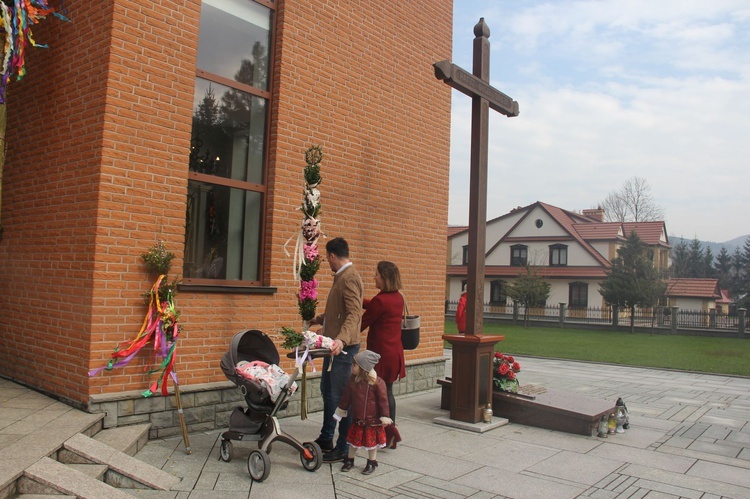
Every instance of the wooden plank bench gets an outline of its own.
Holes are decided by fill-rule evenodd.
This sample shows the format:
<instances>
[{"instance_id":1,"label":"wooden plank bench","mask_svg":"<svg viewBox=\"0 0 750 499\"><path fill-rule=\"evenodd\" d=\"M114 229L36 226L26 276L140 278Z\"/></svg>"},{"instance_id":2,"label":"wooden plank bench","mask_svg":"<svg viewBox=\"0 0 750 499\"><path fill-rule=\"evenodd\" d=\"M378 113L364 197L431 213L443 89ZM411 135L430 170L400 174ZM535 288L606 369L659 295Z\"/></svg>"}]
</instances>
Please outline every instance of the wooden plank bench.
<instances>
[{"instance_id":1,"label":"wooden plank bench","mask_svg":"<svg viewBox=\"0 0 750 499\"><path fill-rule=\"evenodd\" d=\"M437 384L441 386L441 397L440 410L450 410L451 386L451 382L452 380L449 376L444 379L438 379Z\"/></svg>"}]
</instances>

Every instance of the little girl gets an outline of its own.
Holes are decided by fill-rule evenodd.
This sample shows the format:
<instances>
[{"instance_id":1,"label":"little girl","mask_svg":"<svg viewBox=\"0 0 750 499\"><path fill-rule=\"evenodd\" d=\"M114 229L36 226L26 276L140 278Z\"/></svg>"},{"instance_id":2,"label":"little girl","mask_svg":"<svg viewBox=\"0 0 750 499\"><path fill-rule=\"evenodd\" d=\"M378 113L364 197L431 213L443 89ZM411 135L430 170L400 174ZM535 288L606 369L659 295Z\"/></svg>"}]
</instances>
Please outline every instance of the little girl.
<instances>
[{"instance_id":1,"label":"little girl","mask_svg":"<svg viewBox=\"0 0 750 499\"><path fill-rule=\"evenodd\" d=\"M376 458L378 448L383 448L386 444L385 426L392 424L392 420L387 416L390 414L387 396L387 390L384 381L377 376L374 367L380 358L380 354L367 350L363 350L354 356L352 367L352 376L343 394L339 405L334 414L334 418L339 421L351 412L353 420L347 435L347 441L349 445L348 455L340 471L347 472L353 468L354 458L359 448L365 448L368 452L368 461L361 474L370 475L378 465Z\"/></svg>"}]
</instances>

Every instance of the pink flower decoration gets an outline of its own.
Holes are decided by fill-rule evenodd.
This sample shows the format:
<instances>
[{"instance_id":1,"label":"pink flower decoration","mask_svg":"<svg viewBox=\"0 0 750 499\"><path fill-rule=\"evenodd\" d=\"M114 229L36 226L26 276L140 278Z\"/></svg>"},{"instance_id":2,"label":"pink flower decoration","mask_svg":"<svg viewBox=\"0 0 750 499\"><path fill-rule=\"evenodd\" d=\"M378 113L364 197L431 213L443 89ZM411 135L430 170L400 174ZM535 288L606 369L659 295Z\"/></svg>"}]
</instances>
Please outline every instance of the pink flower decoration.
<instances>
[{"instance_id":1,"label":"pink flower decoration","mask_svg":"<svg viewBox=\"0 0 750 499\"><path fill-rule=\"evenodd\" d=\"M304 252L304 256L306 261L313 261L318 258L319 254L317 244L304 244L303 248Z\"/></svg>"},{"instance_id":2,"label":"pink flower decoration","mask_svg":"<svg viewBox=\"0 0 750 499\"><path fill-rule=\"evenodd\" d=\"M314 279L310 281L301 281L300 283L299 300L302 301L307 300L305 299L315 300L317 296L317 292L318 280Z\"/></svg>"}]
</instances>

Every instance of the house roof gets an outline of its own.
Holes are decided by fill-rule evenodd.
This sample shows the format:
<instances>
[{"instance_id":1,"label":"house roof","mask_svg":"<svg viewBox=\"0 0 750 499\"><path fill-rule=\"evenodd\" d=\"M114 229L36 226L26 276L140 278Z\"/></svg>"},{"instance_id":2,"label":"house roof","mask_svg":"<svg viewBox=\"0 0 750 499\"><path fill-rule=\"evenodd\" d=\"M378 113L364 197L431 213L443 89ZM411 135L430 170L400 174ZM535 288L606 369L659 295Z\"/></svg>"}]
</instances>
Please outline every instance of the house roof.
<instances>
[{"instance_id":1,"label":"house roof","mask_svg":"<svg viewBox=\"0 0 750 499\"><path fill-rule=\"evenodd\" d=\"M625 238L635 231L641 240L648 245L655 245L664 244L668 245L668 238L666 242L661 241L661 236L663 232L666 237L666 231L664 221L657 221L655 222L627 222L622 224Z\"/></svg>"},{"instance_id":2,"label":"house roof","mask_svg":"<svg viewBox=\"0 0 750 499\"><path fill-rule=\"evenodd\" d=\"M574 230L583 238L589 240L613 240L623 235L621 230L622 224L618 222L599 222L597 223L577 223L573 225Z\"/></svg>"},{"instance_id":3,"label":"house roof","mask_svg":"<svg viewBox=\"0 0 750 499\"><path fill-rule=\"evenodd\" d=\"M501 243L510 241L521 240L532 240L535 238L521 238L517 239L510 235L514 230L533 210L537 206L547 212L570 237L570 239L574 240L580 244L582 248L604 267L609 268L611 263L585 240L583 239L573 227L577 223L602 223L594 218L565 210L561 208L537 201L534 203L525 207L519 207L514 209L509 213L493 220L497 220L521 211L525 212L514 226L504 235L487 251L487 255L493 252ZM546 238L546 240L567 240L564 238L555 237L557 238Z\"/></svg>"},{"instance_id":4,"label":"house roof","mask_svg":"<svg viewBox=\"0 0 750 499\"><path fill-rule=\"evenodd\" d=\"M634 230L646 245L669 247L664 221L623 223L617 222L603 222L595 217L570 211L538 201L527 206L514 208L508 213L488 221L487 224L512 216L521 215L513 226L490 247L485 256L489 256L503 242L529 242L537 240L554 241L575 241L601 266L583 267L574 266L557 268L545 266L545 276L564 278L586 277L597 278L605 277L605 271L611 267L611 262L592 245L597 241L621 241ZM519 237L513 235L515 229L537 208L544 210L567 235L547 236L538 237L526 235ZM489 267L487 275L514 277L518 274L518 267ZM461 226L448 226L448 238L467 231L468 227Z\"/></svg>"},{"instance_id":5,"label":"house roof","mask_svg":"<svg viewBox=\"0 0 750 499\"><path fill-rule=\"evenodd\" d=\"M667 297L712 298L721 298L721 293L718 286L718 279L694 278L672 278L667 281Z\"/></svg>"},{"instance_id":6,"label":"house roof","mask_svg":"<svg viewBox=\"0 0 750 499\"><path fill-rule=\"evenodd\" d=\"M546 279L554 279L558 278L571 279L601 279L606 277L605 269L597 266L572 266L550 267L537 267L540 276ZM484 270L486 277L502 277L513 278L524 272L524 268L515 266L486 266ZM447 277L466 277L468 274L466 265L449 265L447 268Z\"/></svg>"},{"instance_id":7,"label":"house roof","mask_svg":"<svg viewBox=\"0 0 750 499\"><path fill-rule=\"evenodd\" d=\"M567 232L589 253L602 265L606 267L610 267L610 262L588 243L574 227L580 223L588 223L594 225L602 223L593 218L577 214L542 202L537 203L558 222L563 228Z\"/></svg>"},{"instance_id":8,"label":"house roof","mask_svg":"<svg viewBox=\"0 0 750 499\"><path fill-rule=\"evenodd\" d=\"M468 226L452 226L448 226L447 236L450 237L463 231L468 230Z\"/></svg>"},{"instance_id":9,"label":"house roof","mask_svg":"<svg viewBox=\"0 0 750 499\"><path fill-rule=\"evenodd\" d=\"M730 291L725 289L721 289L720 292L721 298L716 300L717 305L718 304L730 304L731 302Z\"/></svg>"}]
</instances>

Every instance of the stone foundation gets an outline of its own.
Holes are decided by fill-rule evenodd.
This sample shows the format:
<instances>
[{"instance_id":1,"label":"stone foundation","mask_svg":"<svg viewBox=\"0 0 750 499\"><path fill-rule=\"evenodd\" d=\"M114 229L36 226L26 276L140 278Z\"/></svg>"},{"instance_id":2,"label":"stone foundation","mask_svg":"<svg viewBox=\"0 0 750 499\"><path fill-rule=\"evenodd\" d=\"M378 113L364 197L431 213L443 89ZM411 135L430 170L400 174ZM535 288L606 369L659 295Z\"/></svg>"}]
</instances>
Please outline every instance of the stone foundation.
<instances>
[{"instance_id":1,"label":"stone foundation","mask_svg":"<svg viewBox=\"0 0 750 499\"><path fill-rule=\"evenodd\" d=\"M104 428L146 423L151 423L149 438L154 439L182 434L181 425L173 390L170 385L170 397L156 395L145 399L138 391L90 396L88 412L106 414L103 422ZM230 414L236 406L245 407L245 401L238 387L228 381L180 387L180 392L184 417L189 433L227 428ZM437 380L445 377L445 357L440 357L407 362L406 377L393 384L394 396L436 388ZM308 413L322 411L323 406L320 390L320 372L311 373L308 368L306 394ZM297 378L298 390L289 400L287 408L276 415L281 418L300 414L301 379Z\"/></svg>"}]
</instances>

